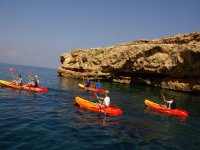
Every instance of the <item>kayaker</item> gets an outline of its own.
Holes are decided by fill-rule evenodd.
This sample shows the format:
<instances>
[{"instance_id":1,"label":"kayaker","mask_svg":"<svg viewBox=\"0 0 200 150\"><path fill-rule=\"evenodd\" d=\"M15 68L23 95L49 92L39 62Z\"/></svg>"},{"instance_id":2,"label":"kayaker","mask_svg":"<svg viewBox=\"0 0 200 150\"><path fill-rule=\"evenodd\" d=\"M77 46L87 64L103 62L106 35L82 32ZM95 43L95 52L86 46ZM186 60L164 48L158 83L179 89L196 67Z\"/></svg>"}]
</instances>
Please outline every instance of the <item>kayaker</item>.
<instances>
[{"instance_id":1,"label":"kayaker","mask_svg":"<svg viewBox=\"0 0 200 150\"><path fill-rule=\"evenodd\" d=\"M23 84L22 80L23 81L21 74L17 74L19 75L17 76L15 81L14 79L11 83L18 86L24 85Z\"/></svg>"},{"instance_id":2,"label":"kayaker","mask_svg":"<svg viewBox=\"0 0 200 150\"><path fill-rule=\"evenodd\" d=\"M85 87L90 87L90 82L88 78L85 82Z\"/></svg>"},{"instance_id":3,"label":"kayaker","mask_svg":"<svg viewBox=\"0 0 200 150\"><path fill-rule=\"evenodd\" d=\"M96 87L97 89L101 89L101 84L99 79L96 83Z\"/></svg>"},{"instance_id":4,"label":"kayaker","mask_svg":"<svg viewBox=\"0 0 200 150\"><path fill-rule=\"evenodd\" d=\"M166 107L170 109L176 109L176 102L173 98L173 96L170 96L170 97L167 101L164 95L161 96L163 96L163 100L167 103L167 106Z\"/></svg>"},{"instance_id":5,"label":"kayaker","mask_svg":"<svg viewBox=\"0 0 200 150\"><path fill-rule=\"evenodd\" d=\"M31 77L32 82L30 82L26 85L28 86L37 87L39 86L39 79L37 75L35 75L32 79Z\"/></svg>"},{"instance_id":6,"label":"kayaker","mask_svg":"<svg viewBox=\"0 0 200 150\"><path fill-rule=\"evenodd\" d=\"M97 99L100 100L99 106L100 105L100 108L102 108L99 110L104 111L102 110L103 108L108 107L110 106L110 97L109 97L109 91L108 90L105 90L104 94L105 94L105 97L103 98L102 97L99 97L97 96ZM101 102L102 101L102 102Z\"/></svg>"}]
</instances>

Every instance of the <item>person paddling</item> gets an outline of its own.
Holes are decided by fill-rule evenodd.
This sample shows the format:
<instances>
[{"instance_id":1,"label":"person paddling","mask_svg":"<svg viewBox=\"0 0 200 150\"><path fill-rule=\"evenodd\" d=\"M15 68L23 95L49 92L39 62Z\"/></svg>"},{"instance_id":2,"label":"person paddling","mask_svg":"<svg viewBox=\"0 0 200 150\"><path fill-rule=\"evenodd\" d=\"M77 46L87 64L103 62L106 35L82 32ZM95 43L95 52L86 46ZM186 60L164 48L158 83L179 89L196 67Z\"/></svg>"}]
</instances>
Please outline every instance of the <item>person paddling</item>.
<instances>
[{"instance_id":1,"label":"person paddling","mask_svg":"<svg viewBox=\"0 0 200 150\"><path fill-rule=\"evenodd\" d=\"M96 83L96 87L97 89L101 89L101 84L99 79Z\"/></svg>"},{"instance_id":2,"label":"person paddling","mask_svg":"<svg viewBox=\"0 0 200 150\"><path fill-rule=\"evenodd\" d=\"M27 85L26 83L27 86L38 87L39 85L39 79L37 75L35 75L32 79L31 77L32 82L29 82Z\"/></svg>"},{"instance_id":3,"label":"person paddling","mask_svg":"<svg viewBox=\"0 0 200 150\"><path fill-rule=\"evenodd\" d=\"M21 74L17 74L19 75L17 76L15 81L14 79L11 83L18 86L24 85L23 84L22 80L23 81Z\"/></svg>"},{"instance_id":4,"label":"person paddling","mask_svg":"<svg viewBox=\"0 0 200 150\"><path fill-rule=\"evenodd\" d=\"M85 87L90 87L90 82L88 78L85 82Z\"/></svg>"},{"instance_id":5,"label":"person paddling","mask_svg":"<svg viewBox=\"0 0 200 150\"><path fill-rule=\"evenodd\" d=\"M170 109L176 109L176 102L173 98L173 96L170 96L168 100L167 101L165 97L161 92L162 98L163 96L163 101L167 103L167 106L166 107Z\"/></svg>"},{"instance_id":6,"label":"person paddling","mask_svg":"<svg viewBox=\"0 0 200 150\"><path fill-rule=\"evenodd\" d=\"M109 91L107 90L104 92L105 96L104 98L100 97L99 98L96 94L98 100L100 100L99 107L100 105L100 111L105 113L103 110L103 108L108 107L110 106L110 102ZM101 103L101 101L102 101L102 102Z\"/></svg>"}]
</instances>

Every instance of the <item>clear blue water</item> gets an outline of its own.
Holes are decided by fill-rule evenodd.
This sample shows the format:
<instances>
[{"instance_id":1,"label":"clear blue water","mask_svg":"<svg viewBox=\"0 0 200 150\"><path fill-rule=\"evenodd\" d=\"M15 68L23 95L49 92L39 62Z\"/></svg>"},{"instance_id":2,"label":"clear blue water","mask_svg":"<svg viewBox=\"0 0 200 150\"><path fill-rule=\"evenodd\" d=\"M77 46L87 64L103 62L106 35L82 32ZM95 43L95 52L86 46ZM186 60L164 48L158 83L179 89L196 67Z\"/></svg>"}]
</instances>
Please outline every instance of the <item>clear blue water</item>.
<instances>
[{"instance_id":1,"label":"clear blue water","mask_svg":"<svg viewBox=\"0 0 200 150\"><path fill-rule=\"evenodd\" d=\"M76 95L93 101L97 101L91 92L85 92L78 87L78 83L84 81L77 79L69 79L57 76L56 69L51 69L0 64L0 79L8 80L12 80L12 76L9 71L9 67L13 67L16 75L19 71L23 76L25 82L28 82L27 73L29 70L34 76L35 72L40 78L41 85L49 88L49 92L40 93L18 90L0 86L0 150L36 150L40 149L45 150L76 149L74 150L85 149L136 149L175 149L179 150L188 149L200 149L200 144L199 140L200 134L200 96L165 90L161 91L166 95L172 95L176 98L178 107L189 112L189 118L185 119L166 115L155 112L145 108L144 99L149 99L158 103L162 103L159 89L155 88L134 85L133 86L122 84L102 82L102 86L110 91L111 104L122 109L124 114L120 116L106 116L97 114L81 108L77 107L74 100Z\"/></svg>"}]
</instances>

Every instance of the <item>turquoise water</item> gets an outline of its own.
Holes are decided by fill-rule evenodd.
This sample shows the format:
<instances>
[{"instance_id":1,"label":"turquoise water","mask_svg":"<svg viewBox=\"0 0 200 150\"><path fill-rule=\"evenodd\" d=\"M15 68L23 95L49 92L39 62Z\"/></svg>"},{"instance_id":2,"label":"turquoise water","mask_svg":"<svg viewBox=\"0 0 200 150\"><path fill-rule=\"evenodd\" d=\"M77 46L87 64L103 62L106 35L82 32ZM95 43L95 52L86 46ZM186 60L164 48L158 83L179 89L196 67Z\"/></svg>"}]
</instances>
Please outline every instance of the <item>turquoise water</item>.
<instances>
[{"instance_id":1,"label":"turquoise water","mask_svg":"<svg viewBox=\"0 0 200 150\"><path fill-rule=\"evenodd\" d=\"M9 72L9 68L13 67L15 74L22 73L25 82L28 81L27 74L29 70L33 76L36 72L40 79L41 85L49 88L49 92L39 93L13 89L6 87L0 86L0 146L1 150L17 150L34 150L38 149L47 150L73 149L77 150L82 149L142 149L193 149L200 149L199 137L200 131L200 96L171 91L161 90L167 96L172 95L176 98L178 108L188 111L189 115L187 119L160 114L145 108L144 99L149 99L158 103L162 103L159 89L136 85L132 86L124 84L102 82L102 86L110 91L111 104L123 110L124 114L120 116L108 116L100 115L78 107L75 104L74 97L79 96L92 101L97 101L91 92L85 92L78 87L78 83L84 81L77 79L67 79L62 77L58 77L56 73L56 69L40 68L0 64L0 79L8 80L12 80L12 76Z\"/></svg>"}]
</instances>

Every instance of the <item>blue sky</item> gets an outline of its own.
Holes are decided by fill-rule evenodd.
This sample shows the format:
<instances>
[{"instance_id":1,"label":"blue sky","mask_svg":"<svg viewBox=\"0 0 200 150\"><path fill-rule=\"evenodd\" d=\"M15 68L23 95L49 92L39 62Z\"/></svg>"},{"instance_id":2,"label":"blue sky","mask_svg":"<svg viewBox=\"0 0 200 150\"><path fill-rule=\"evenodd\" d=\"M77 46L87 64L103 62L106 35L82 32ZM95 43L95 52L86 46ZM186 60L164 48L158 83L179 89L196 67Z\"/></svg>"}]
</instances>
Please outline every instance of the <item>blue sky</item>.
<instances>
[{"instance_id":1,"label":"blue sky","mask_svg":"<svg viewBox=\"0 0 200 150\"><path fill-rule=\"evenodd\" d=\"M74 49L84 49L98 47L104 47L112 45L116 45L121 43L133 41L137 39L152 39L183 33L188 33L198 31L200 31L200 0L0 0L0 62L5 63L14 64L35 66L56 68L61 65L60 62L60 56L62 53L70 51Z\"/></svg>"}]
</instances>

